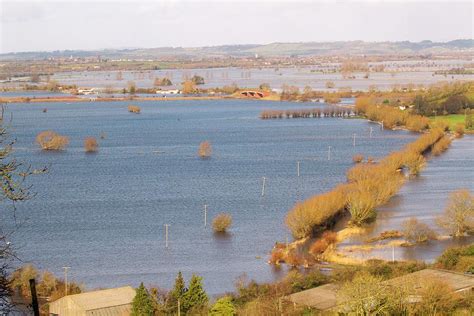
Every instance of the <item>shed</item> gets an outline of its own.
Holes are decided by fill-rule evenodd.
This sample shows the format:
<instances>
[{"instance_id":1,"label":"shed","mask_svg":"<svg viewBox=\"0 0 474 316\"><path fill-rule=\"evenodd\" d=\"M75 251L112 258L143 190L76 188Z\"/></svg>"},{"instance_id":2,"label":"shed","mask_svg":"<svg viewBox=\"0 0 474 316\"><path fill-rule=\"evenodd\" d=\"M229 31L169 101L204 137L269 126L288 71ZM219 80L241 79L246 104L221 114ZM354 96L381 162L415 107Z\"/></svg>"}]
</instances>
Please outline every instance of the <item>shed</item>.
<instances>
[{"instance_id":1,"label":"shed","mask_svg":"<svg viewBox=\"0 0 474 316\"><path fill-rule=\"evenodd\" d=\"M133 298L136 296L136 290L129 286L128 286L103 290L87 292L63 297L51 303L49 309L49 315L54 316L58 315L61 316L107 316L116 315L121 316L130 315Z\"/></svg>"},{"instance_id":2,"label":"shed","mask_svg":"<svg viewBox=\"0 0 474 316\"><path fill-rule=\"evenodd\" d=\"M424 281L429 280L442 280L455 292L462 293L466 293L474 289L474 275L439 269L425 269L391 279L383 282L387 287L413 283L415 286L411 290L409 301L416 302L419 298L419 291ZM345 299L337 294L340 288L340 284L331 283L296 293L283 297L284 301L292 303L295 306L306 306L314 308L320 311L334 310L337 306L345 303Z\"/></svg>"}]
</instances>

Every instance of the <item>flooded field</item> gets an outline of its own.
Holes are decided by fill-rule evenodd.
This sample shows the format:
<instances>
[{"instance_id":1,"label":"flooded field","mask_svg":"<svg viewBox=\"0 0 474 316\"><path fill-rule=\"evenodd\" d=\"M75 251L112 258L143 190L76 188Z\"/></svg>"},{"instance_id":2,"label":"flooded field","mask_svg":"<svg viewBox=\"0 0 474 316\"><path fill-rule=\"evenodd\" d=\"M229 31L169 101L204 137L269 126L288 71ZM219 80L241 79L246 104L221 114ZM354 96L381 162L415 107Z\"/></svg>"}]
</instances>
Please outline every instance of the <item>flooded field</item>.
<instances>
[{"instance_id":1,"label":"flooded field","mask_svg":"<svg viewBox=\"0 0 474 316\"><path fill-rule=\"evenodd\" d=\"M129 113L126 102L67 104L60 103L38 104L10 104L6 115L13 114L12 135L17 141L15 155L18 159L36 166L50 166L50 173L31 178L32 189L38 194L31 200L18 206L16 211L1 212L7 230L13 230L15 220L20 226L12 238L22 260L60 274L63 266L71 266L71 277L90 288L119 286L125 284L137 285L141 281L170 288L178 270L182 270L187 278L192 273L203 275L208 292L214 294L232 290L235 279L244 273L260 281L268 281L280 277L284 271L276 271L265 262L275 241L285 241L289 234L284 224L285 215L295 202L329 189L345 179L345 172L352 164L352 156L357 153L381 157L418 137L408 132L381 130L379 125L356 119L337 119L259 120L262 109L282 109L301 108L301 104L282 102L220 100L203 101L136 102L141 108L141 115ZM33 143L37 132L50 129L70 137L70 146L63 152L43 152ZM234 223L228 236L215 236L209 226L211 219L220 212L229 212L233 217ZM213 148L212 159L202 160L197 157L198 144L209 139ZM86 136L95 136L99 142L99 151L95 154L85 154L82 143ZM164 224L170 224L169 249L165 248ZM208 226L204 227L204 204L208 205ZM266 177L266 193L261 197L262 177ZM297 161L302 175L297 176ZM331 145L331 160L327 159ZM356 133L356 147L352 145Z\"/></svg>"},{"instance_id":2,"label":"flooded field","mask_svg":"<svg viewBox=\"0 0 474 316\"><path fill-rule=\"evenodd\" d=\"M365 239L377 236L384 231L391 230L402 230L402 222L412 217L416 218L420 221L427 224L441 236L447 234L436 223L436 218L442 214L447 204L449 193L461 188L474 192L474 135L467 135L462 138L453 141L449 150L440 156L429 159L426 167L421 173L419 177L407 181L397 195L386 205L379 209L377 220L371 227L367 235L351 238L340 244L340 248L348 246L361 245ZM457 245L474 243L474 236L469 237L427 242L413 247L405 247L395 248L393 253L391 247L366 251L359 251L344 254L355 257L367 259L372 258L392 259L392 255L398 260L423 260L431 263L446 247Z\"/></svg>"},{"instance_id":3,"label":"flooded field","mask_svg":"<svg viewBox=\"0 0 474 316\"><path fill-rule=\"evenodd\" d=\"M394 72L370 73L369 78L364 78L365 73L356 73L354 79L346 79L339 73L321 73L322 69L315 67L307 67L303 68L271 68L251 69L231 68L172 70L164 70L137 72L132 71L122 72L123 80L117 80L117 72L90 72L58 73L51 78L63 84L74 84L87 87L101 87L126 88L129 81L134 81L138 87L148 88L153 86L154 77L169 77L174 84L170 87L163 87L166 89L181 88L181 82L195 75L203 76L206 84L199 86L204 88L223 87L221 86L236 84L240 87L257 87L262 83L268 83L273 89L280 89L284 85L293 85L302 88L309 86L316 90L332 90L326 88L326 81L332 81L335 85L334 91L340 88L367 91L372 85L381 90L390 90L396 85L405 85L409 83L427 85L442 81L465 80L474 80L474 75L454 75L446 76L434 74L434 69L423 67L416 71L402 68Z\"/></svg>"}]
</instances>

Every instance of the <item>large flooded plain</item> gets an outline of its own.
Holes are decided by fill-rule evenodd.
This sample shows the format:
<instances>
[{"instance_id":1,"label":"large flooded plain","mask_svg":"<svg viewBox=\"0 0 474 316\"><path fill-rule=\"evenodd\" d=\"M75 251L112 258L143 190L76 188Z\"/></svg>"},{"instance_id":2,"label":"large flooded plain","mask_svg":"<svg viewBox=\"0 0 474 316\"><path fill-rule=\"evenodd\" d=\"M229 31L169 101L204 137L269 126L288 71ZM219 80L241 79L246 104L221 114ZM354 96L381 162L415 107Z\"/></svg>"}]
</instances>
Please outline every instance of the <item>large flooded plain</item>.
<instances>
[{"instance_id":1,"label":"large flooded plain","mask_svg":"<svg viewBox=\"0 0 474 316\"><path fill-rule=\"evenodd\" d=\"M345 179L345 173L352 165L352 155L359 153L376 157L381 157L415 139L417 135L408 132L381 130L379 125L362 120L341 118L262 120L258 116L263 109L284 109L309 107L296 103L234 100L201 101L133 102L141 107L141 114L128 113L126 102L68 104L64 103L32 104L13 104L8 106L7 115L13 115L11 134L16 140L15 158L37 167L49 166L49 173L32 177L29 182L36 195L33 199L1 214L8 230L13 230L15 221L18 226L12 238L22 260L60 274L63 266L70 266L70 278L85 284L87 288L110 287L128 284L136 286L140 281L170 289L177 271L182 271L187 279L193 273L203 276L206 289L211 295L233 290L235 279L243 274L260 281L274 280L284 273L266 264L268 254L275 242L291 238L284 224L285 215L295 202L330 189ZM472 186L473 162L464 160L468 151L455 149L460 146L472 146L472 138L466 137L453 143L453 148L438 160L449 159L442 167L427 170L417 182L409 182L394 202L404 199L398 208L411 210L414 202L439 203L431 198L416 199L431 192L443 200L454 187L439 184L435 192L427 184L463 179L459 186ZM64 152L42 152L34 142L36 134L44 130L53 130L70 137L70 144ZM234 223L227 236L215 236L210 227L210 220L220 212L231 213ZM197 155L199 143L208 139L214 148L211 159L201 160ZM85 154L82 141L88 136L95 136L101 145L97 153ZM380 215L381 226L394 215L387 211ZM165 224L169 224L169 248L165 247ZM204 221L204 204L209 212L207 226ZM266 178L265 193L262 197L262 177ZM300 161L300 177L296 174ZM435 208L426 206L426 213Z\"/></svg>"}]
</instances>

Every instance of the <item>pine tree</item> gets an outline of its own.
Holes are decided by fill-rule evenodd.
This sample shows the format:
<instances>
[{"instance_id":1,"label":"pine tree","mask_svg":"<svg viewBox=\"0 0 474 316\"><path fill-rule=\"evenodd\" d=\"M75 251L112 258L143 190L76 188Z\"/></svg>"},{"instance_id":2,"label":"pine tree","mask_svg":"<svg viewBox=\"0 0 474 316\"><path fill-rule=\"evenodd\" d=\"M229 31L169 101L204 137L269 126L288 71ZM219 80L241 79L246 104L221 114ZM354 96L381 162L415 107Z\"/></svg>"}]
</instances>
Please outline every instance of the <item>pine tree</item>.
<instances>
[{"instance_id":1,"label":"pine tree","mask_svg":"<svg viewBox=\"0 0 474 316\"><path fill-rule=\"evenodd\" d=\"M184 279L181 272L178 272L178 274L175 280L174 289L170 292L170 296L168 301L167 302L167 310L172 313L176 313L178 309L178 299L180 302L182 306L182 301L183 297L187 290L186 287Z\"/></svg>"},{"instance_id":2,"label":"pine tree","mask_svg":"<svg viewBox=\"0 0 474 316\"><path fill-rule=\"evenodd\" d=\"M134 316L152 316L154 311L153 310L153 303L151 298L147 290L144 286L142 282L138 288L136 290L136 295L133 300L132 303L132 308L131 315Z\"/></svg>"},{"instance_id":3,"label":"pine tree","mask_svg":"<svg viewBox=\"0 0 474 316\"><path fill-rule=\"evenodd\" d=\"M182 311L185 313L193 309L198 309L206 306L209 300L207 295L203 288L202 281L202 277L197 276L193 275L189 284L188 290L183 296L181 303Z\"/></svg>"}]
</instances>

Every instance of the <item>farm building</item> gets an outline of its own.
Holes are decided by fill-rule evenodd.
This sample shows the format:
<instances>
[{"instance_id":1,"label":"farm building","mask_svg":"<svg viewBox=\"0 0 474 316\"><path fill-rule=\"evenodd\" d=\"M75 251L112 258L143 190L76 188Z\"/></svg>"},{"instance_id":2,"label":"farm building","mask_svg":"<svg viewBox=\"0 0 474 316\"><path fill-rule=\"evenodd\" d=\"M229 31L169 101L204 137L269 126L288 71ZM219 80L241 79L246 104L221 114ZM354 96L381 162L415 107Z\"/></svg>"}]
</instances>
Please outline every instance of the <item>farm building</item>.
<instances>
[{"instance_id":1,"label":"farm building","mask_svg":"<svg viewBox=\"0 0 474 316\"><path fill-rule=\"evenodd\" d=\"M105 316L115 315L120 316L130 315L131 309L131 304L137 292L130 286L125 287L115 288L103 290L87 292L63 297L51 303L49 309L50 316Z\"/></svg>"},{"instance_id":2,"label":"farm building","mask_svg":"<svg viewBox=\"0 0 474 316\"><path fill-rule=\"evenodd\" d=\"M441 280L447 284L454 292L463 293L474 290L474 275L445 270L433 269L425 269L418 271L382 282L389 287L404 284L408 284L411 282L415 285L410 292L409 299L412 302L417 302L419 299L419 291L424 281L432 279ZM294 306L304 306L313 308L320 311L335 311L339 307L345 303L344 298L337 295L341 285L333 283L332 283L292 294L283 298L286 303L290 303Z\"/></svg>"}]
</instances>

